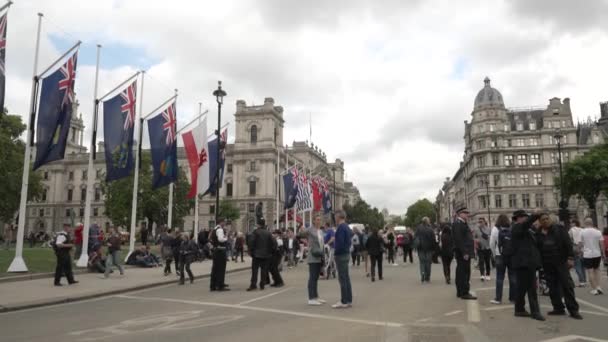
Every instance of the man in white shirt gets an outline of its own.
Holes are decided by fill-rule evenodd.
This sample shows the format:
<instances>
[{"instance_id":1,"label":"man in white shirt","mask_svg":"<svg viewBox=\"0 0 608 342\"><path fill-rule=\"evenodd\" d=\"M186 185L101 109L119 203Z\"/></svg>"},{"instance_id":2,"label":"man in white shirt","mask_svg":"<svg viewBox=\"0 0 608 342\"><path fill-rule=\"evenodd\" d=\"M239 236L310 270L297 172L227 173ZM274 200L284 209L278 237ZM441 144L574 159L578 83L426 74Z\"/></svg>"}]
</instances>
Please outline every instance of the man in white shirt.
<instances>
[{"instance_id":1,"label":"man in white shirt","mask_svg":"<svg viewBox=\"0 0 608 342\"><path fill-rule=\"evenodd\" d=\"M582 230L581 237L583 244L583 264L588 273L589 278L592 289L590 293L594 295L604 294L600 286L600 272L599 268L601 259L605 259L603 244L603 237L600 231L594 227L594 224L591 218L586 218L584 222L585 228Z\"/></svg>"},{"instance_id":2,"label":"man in white shirt","mask_svg":"<svg viewBox=\"0 0 608 342\"><path fill-rule=\"evenodd\" d=\"M227 238L224 226L225 226L225 219L220 217L218 220L218 224L211 233L211 241L213 248L213 259L210 280L210 291L229 291L228 285L225 282L225 277L227 258Z\"/></svg>"},{"instance_id":3,"label":"man in white shirt","mask_svg":"<svg viewBox=\"0 0 608 342\"><path fill-rule=\"evenodd\" d=\"M74 245L71 241L68 231L71 225L65 223L62 230L57 235L55 239L54 248L57 259L57 263L55 272L54 281L54 286L63 286L60 282L62 276L65 275L70 285L78 283L78 281L74 280L72 269L72 262L70 252Z\"/></svg>"},{"instance_id":4,"label":"man in white shirt","mask_svg":"<svg viewBox=\"0 0 608 342\"><path fill-rule=\"evenodd\" d=\"M579 282L579 287L583 287L586 286L586 276L585 271L583 265L583 258L582 253L583 245L581 237L582 229L578 220L572 220L572 225L569 231L569 236L572 241L574 250L574 268L578 278Z\"/></svg>"}]
</instances>

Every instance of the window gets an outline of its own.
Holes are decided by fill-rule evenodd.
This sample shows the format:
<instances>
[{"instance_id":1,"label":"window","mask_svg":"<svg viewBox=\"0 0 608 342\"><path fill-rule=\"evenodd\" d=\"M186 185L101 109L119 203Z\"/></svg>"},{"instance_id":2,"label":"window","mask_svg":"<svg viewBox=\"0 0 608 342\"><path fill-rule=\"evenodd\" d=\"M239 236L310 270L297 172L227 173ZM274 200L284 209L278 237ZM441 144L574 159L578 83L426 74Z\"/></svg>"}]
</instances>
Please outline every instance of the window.
<instances>
[{"instance_id":1,"label":"window","mask_svg":"<svg viewBox=\"0 0 608 342\"><path fill-rule=\"evenodd\" d=\"M250 161L250 162L249 166L250 164L249 170L251 171L255 171L256 169L256 162L254 161Z\"/></svg>"},{"instance_id":2,"label":"window","mask_svg":"<svg viewBox=\"0 0 608 342\"><path fill-rule=\"evenodd\" d=\"M505 124L504 127L504 131L506 132L510 131L510 128L508 124Z\"/></svg>"},{"instance_id":3,"label":"window","mask_svg":"<svg viewBox=\"0 0 608 342\"><path fill-rule=\"evenodd\" d=\"M496 125L494 124L489 124L489 128L490 132L494 132L496 129Z\"/></svg>"},{"instance_id":4,"label":"window","mask_svg":"<svg viewBox=\"0 0 608 342\"><path fill-rule=\"evenodd\" d=\"M524 147L525 145L525 140L523 138L519 138L515 140L516 146L519 147Z\"/></svg>"},{"instance_id":5,"label":"window","mask_svg":"<svg viewBox=\"0 0 608 342\"><path fill-rule=\"evenodd\" d=\"M516 178L514 174L508 174L507 177L507 185L512 186L516 185Z\"/></svg>"},{"instance_id":6,"label":"window","mask_svg":"<svg viewBox=\"0 0 608 342\"><path fill-rule=\"evenodd\" d=\"M477 179L478 187L486 187L486 182L485 184L486 178L486 176L477 176Z\"/></svg>"},{"instance_id":7,"label":"window","mask_svg":"<svg viewBox=\"0 0 608 342\"><path fill-rule=\"evenodd\" d=\"M526 166L527 164L527 155L525 154L519 154L517 157L517 164L520 166Z\"/></svg>"},{"instance_id":8,"label":"window","mask_svg":"<svg viewBox=\"0 0 608 342\"><path fill-rule=\"evenodd\" d=\"M93 208L93 216L97 217L99 215L99 211L98 208Z\"/></svg>"},{"instance_id":9,"label":"window","mask_svg":"<svg viewBox=\"0 0 608 342\"><path fill-rule=\"evenodd\" d=\"M495 207L498 208L502 208L502 195L495 195Z\"/></svg>"},{"instance_id":10,"label":"window","mask_svg":"<svg viewBox=\"0 0 608 342\"><path fill-rule=\"evenodd\" d=\"M95 201L100 201L101 197L101 189L99 188L95 188L95 193L94 197Z\"/></svg>"},{"instance_id":11,"label":"window","mask_svg":"<svg viewBox=\"0 0 608 342\"><path fill-rule=\"evenodd\" d=\"M543 178L541 173L535 173L533 176L533 185L542 185L543 182L542 178Z\"/></svg>"},{"instance_id":12,"label":"window","mask_svg":"<svg viewBox=\"0 0 608 342\"><path fill-rule=\"evenodd\" d=\"M227 165L227 173L232 173L233 171L233 165L234 164L230 163L228 164Z\"/></svg>"},{"instance_id":13,"label":"window","mask_svg":"<svg viewBox=\"0 0 608 342\"><path fill-rule=\"evenodd\" d=\"M97 169L96 172L96 179L99 179L101 176L102 171L101 169Z\"/></svg>"},{"instance_id":14,"label":"window","mask_svg":"<svg viewBox=\"0 0 608 342\"><path fill-rule=\"evenodd\" d=\"M532 146L538 146L539 144L538 138L530 138L529 141L529 145Z\"/></svg>"},{"instance_id":15,"label":"window","mask_svg":"<svg viewBox=\"0 0 608 342\"><path fill-rule=\"evenodd\" d=\"M232 197L233 195L233 184L231 183L227 183L226 186L226 196L228 197Z\"/></svg>"},{"instance_id":16,"label":"window","mask_svg":"<svg viewBox=\"0 0 608 342\"><path fill-rule=\"evenodd\" d=\"M72 201L73 199L73 191L72 189L68 189L67 194L67 201Z\"/></svg>"},{"instance_id":17,"label":"window","mask_svg":"<svg viewBox=\"0 0 608 342\"><path fill-rule=\"evenodd\" d=\"M274 129L274 142L276 145L277 141L278 133L276 126Z\"/></svg>"},{"instance_id":18,"label":"window","mask_svg":"<svg viewBox=\"0 0 608 342\"><path fill-rule=\"evenodd\" d=\"M551 152L551 161L553 164L557 164L559 161L557 152ZM563 151L561 155L562 158L562 162L570 160L569 159L569 153L563 153Z\"/></svg>"},{"instance_id":19,"label":"window","mask_svg":"<svg viewBox=\"0 0 608 342\"><path fill-rule=\"evenodd\" d=\"M561 122L561 126L562 128L566 128L567 126L567 122L566 120L562 120Z\"/></svg>"},{"instance_id":20,"label":"window","mask_svg":"<svg viewBox=\"0 0 608 342\"><path fill-rule=\"evenodd\" d=\"M65 215L66 217L70 217L71 215L71 209L66 209L65 211Z\"/></svg>"},{"instance_id":21,"label":"window","mask_svg":"<svg viewBox=\"0 0 608 342\"><path fill-rule=\"evenodd\" d=\"M505 146L508 147L512 147L512 140L510 139L506 139L505 142Z\"/></svg>"},{"instance_id":22,"label":"window","mask_svg":"<svg viewBox=\"0 0 608 342\"><path fill-rule=\"evenodd\" d=\"M215 227L215 220L209 220L208 223L208 227Z\"/></svg>"},{"instance_id":23,"label":"window","mask_svg":"<svg viewBox=\"0 0 608 342\"><path fill-rule=\"evenodd\" d=\"M477 162L477 166L480 167L485 167L485 158L486 160L485 156L477 156L476 158Z\"/></svg>"},{"instance_id":24,"label":"window","mask_svg":"<svg viewBox=\"0 0 608 342\"><path fill-rule=\"evenodd\" d=\"M68 176L68 180L72 181L74 178L74 173L73 171L69 171Z\"/></svg>"},{"instance_id":25,"label":"window","mask_svg":"<svg viewBox=\"0 0 608 342\"><path fill-rule=\"evenodd\" d=\"M43 189L42 193L41 198L42 201L46 201L47 199L47 189Z\"/></svg>"},{"instance_id":26,"label":"window","mask_svg":"<svg viewBox=\"0 0 608 342\"><path fill-rule=\"evenodd\" d=\"M533 165L540 165L540 154L536 153L532 154L531 153L530 160L530 164Z\"/></svg>"},{"instance_id":27,"label":"window","mask_svg":"<svg viewBox=\"0 0 608 342\"><path fill-rule=\"evenodd\" d=\"M517 195L515 194L509 194L509 208L517 208Z\"/></svg>"},{"instance_id":28,"label":"window","mask_svg":"<svg viewBox=\"0 0 608 342\"><path fill-rule=\"evenodd\" d=\"M536 130L537 124L536 126L536 121L530 121L529 124L529 129L532 130Z\"/></svg>"},{"instance_id":29,"label":"window","mask_svg":"<svg viewBox=\"0 0 608 342\"><path fill-rule=\"evenodd\" d=\"M530 208L530 195L528 194L522 194L522 207L525 208Z\"/></svg>"},{"instance_id":30,"label":"window","mask_svg":"<svg viewBox=\"0 0 608 342\"><path fill-rule=\"evenodd\" d=\"M496 138L492 138L490 143L492 148L494 148L498 147L498 140Z\"/></svg>"},{"instance_id":31,"label":"window","mask_svg":"<svg viewBox=\"0 0 608 342\"><path fill-rule=\"evenodd\" d=\"M540 193L536 193L538 194L535 194L535 207L539 208L543 208L544 206L544 194Z\"/></svg>"},{"instance_id":32,"label":"window","mask_svg":"<svg viewBox=\"0 0 608 342\"><path fill-rule=\"evenodd\" d=\"M255 212L255 204L253 203L248 203L248 212L252 213Z\"/></svg>"},{"instance_id":33,"label":"window","mask_svg":"<svg viewBox=\"0 0 608 342\"><path fill-rule=\"evenodd\" d=\"M82 188L84 189L81 189L81 201L85 201L86 199L86 188Z\"/></svg>"},{"instance_id":34,"label":"window","mask_svg":"<svg viewBox=\"0 0 608 342\"><path fill-rule=\"evenodd\" d=\"M250 134L250 139L252 144L256 144L258 139L257 132L257 127L258 126L254 125L251 127Z\"/></svg>"},{"instance_id":35,"label":"window","mask_svg":"<svg viewBox=\"0 0 608 342\"><path fill-rule=\"evenodd\" d=\"M493 182L494 186L500 186L500 177L501 179L500 175L496 174L493 177Z\"/></svg>"},{"instance_id":36,"label":"window","mask_svg":"<svg viewBox=\"0 0 608 342\"><path fill-rule=\"evenodd\" d=\"M44 174L44 180L48 180L49 179L49 175L48 171L45 171Z\"/></svg>"},{"instance_id":37,"label":"window","mask_svg":"<svg viewBox=\"0 0 608 342\"><path fill-rule=\"evenodd\" d=\"M254 181L250 181L249 184L249 195L251 196L255 196L256 194L256 182Z\"/></svg>"},{"instance_id":38,"label":"window","mask_svg":"<svg viewBox=\"0 0 608 342\"><path fill-rule=\"evenodd\" d=\"M215 213L215 205L210 205L209 208L209 214L214 215Z\"/></svg>"},{"instance_id":39,"label":"window","mask_svg":"<svg viewBox=\"0 0 608 342\"><path fill-rule=\"evenodd\" d=\"M518 121L516 124L516 130L519 131L523 131L524 126L523 123L524 122Z\"/></svg>"},{"instance_id":40,"label":"window","mask_svg":"<svg viewBox=\"0 0 608 342\"><path fill-rule=\"evenodd\" d=\"M84 216L84 208L80 208L79 211L79 216L82 217Z\"/></svg>"},{"instance_id":41,"label":"window","mask_svg":"<svg viewBox=\"0 0 608 342\"><path fill-rule=\"evenodd\" d=\"M39 215L40 217L44 217L44 209L39 209Z\"/></svg>"},{"instance_id":42,"label":"window","mask_svg":"<svg viewBox=\"0 0 608 342\"><path fill-rule=\"evenodd\" d=\"M553 164L556 164L558 162L557 157L557 153L555 152L551 152L550 156L551 160L552 165Z\"/></svg>"},{"instance_id":43,"label":"window","mask_svg":"<svg viewBox=\"0 0 608 342\"><path fill-rule=\"evenodd\" d=\"M485 125L481 124L479 126L479 131L480 133L484 133L485 131Z\"/></svg>"},{"instance_id":44,"label":"window","mask_svg":"<svg viewBox=\"0 0 608 342\"><path fill-rule=\"evenodd\" d=\"M527 174L521 174L520 177L520 184L523 185L529 185L529 175Z\"/></svg>"},{"instance_id":45,"label":"window","mask_svg":"<svg viewBox=\"0 0 608 342\"><path fill-rule=\"evenodd\" d=\"M513 166L514 164L514 156L512 155L505 155L505 166Z\"/></svg>"},{"instance_id":46,"label":"window","mask_svg":"<svg viewBox=\"0 0 608 342\"><path fill-rule=\"evenodd\" d=\"M483 196L478 196L479 208L483 208L483 209L487 208L486 196L482 195Z\"/></svg>"},{"instance_id":47,"label":"window","mask_svg":"<svg viewBox=\"0 0 608 342\"><path fill-rule=\"evenodd\" d=\"M87 179L87 170L83 170L82 173L82 178L80 179L85 180Z\"/></svg>"},{"instance_id":48,"label":"window","mask_svg":"<svg viewBox=\"0 0 608 342\"><path fill-rule=\"evenodd\" d=\"M495 166L499 166L499 154L497 153L493 153L492 156L492 165Z\"/></svg>"}]
</instances>

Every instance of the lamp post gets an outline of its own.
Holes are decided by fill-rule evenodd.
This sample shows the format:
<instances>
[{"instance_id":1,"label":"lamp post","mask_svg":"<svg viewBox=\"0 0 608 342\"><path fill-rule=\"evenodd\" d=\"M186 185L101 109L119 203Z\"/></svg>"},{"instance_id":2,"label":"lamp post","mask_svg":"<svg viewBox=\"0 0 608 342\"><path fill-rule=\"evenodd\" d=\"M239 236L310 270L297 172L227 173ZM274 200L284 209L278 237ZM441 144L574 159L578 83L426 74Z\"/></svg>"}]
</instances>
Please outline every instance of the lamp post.
<instances>
[{"instance_id":1,"label":"lamp post","mask_svg":"<svg viewBox=\"0 0 608 342\"><path fill-rule=\"evenodd\" d=\"M489 183L489 173L482 181L486 188L487 207L488 213L488 225L492 224L491 223L491 215L490 202Z\"/></svg>"},{"instance_id":2,"label":"lamp post","mask_svg":"<svg viewBox=\"0 0 608 342\"><path fill-rule=\"evenodd\" d=\"M216 135L218 140L217 160L217 164L215 177L216 181L216 200L215 221L217 225L219 216L219 193L221 184L220 183L220 162L222 145L221 136L221 109L223 102L223 97L228 94L222 89L222 82L218 80L218 88L212 94L216 97L216 101L218 105L218 118Z\"/></svg>"},{"instance_id":3,"label":"lamp post","mask_svg":"<svg viewBox=\"0 0 608 342\"><path fill-rule=\"evenodd\" d=\"M559 215L560 221L562 221L567 228L569 224L568 201L565 199L563 181L563 168L562 161L561 140L564 136L559 128L556 129L553 137L557 141L558 151L559 174L560 178L560 192Z\"/></svg>"}]
</instances>

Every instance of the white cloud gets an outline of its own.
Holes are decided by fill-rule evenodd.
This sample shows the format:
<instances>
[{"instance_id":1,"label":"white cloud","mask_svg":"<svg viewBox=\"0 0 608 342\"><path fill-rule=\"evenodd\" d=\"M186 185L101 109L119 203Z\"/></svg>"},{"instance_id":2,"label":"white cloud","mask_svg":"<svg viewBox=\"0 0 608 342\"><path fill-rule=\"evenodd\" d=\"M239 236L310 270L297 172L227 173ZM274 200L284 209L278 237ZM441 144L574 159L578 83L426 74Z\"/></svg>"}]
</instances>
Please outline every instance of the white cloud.
<instances>
[{"instance_id":1,"label":"white cloud","mask_svg":"<svg viewBox=\"0 0 608 342\"><path fill-rule=\"evenodd\" d=\"M454 175L462 155L463 120L469 120L474 98L486 75L491 77L493 86L502 91L507 107L545 105L550 97L571 97L575 117L582 119L598 113L597 102L606 99L603 82L608 76L605 60L607 45L606 25L594 14L589 21L578 20L594 13L603 13L598 5L594 12L570 7L567 1L550 2L550 6L531 5L523 1L454 1L442 0L405 2L401 1L258 1L254 0L217 2L188 0L178 1L136 0L122 1L34 0L14 4L9 19L7 58L7 107L14 113L27 113L37 11L45 12L40 65L46 65L61 54L48 38L51 33L68 41L83 39L82 49L90 55L96 44L127 46L140 55L121 54L111 49L103 50L99 94L104 93L142 66L142 59L155 61L148 71L145 82L144 112L150 111L179 88L178 108L181 125L194 115L200 101L210 110L209 125L215 126L215 103L211 93L221 78L228 93L224 113L232 114L237 98L258 104L269 96L285 108L286 126L285 142L308 139L308 116L312 114L314 142L333 158L345 160L349 179L354 181L369 204L399 213L421 196L433 199L445 178ZM92 105L93 64L80 64L77 91L87 127Z\"/></svg>"}]
</instances>

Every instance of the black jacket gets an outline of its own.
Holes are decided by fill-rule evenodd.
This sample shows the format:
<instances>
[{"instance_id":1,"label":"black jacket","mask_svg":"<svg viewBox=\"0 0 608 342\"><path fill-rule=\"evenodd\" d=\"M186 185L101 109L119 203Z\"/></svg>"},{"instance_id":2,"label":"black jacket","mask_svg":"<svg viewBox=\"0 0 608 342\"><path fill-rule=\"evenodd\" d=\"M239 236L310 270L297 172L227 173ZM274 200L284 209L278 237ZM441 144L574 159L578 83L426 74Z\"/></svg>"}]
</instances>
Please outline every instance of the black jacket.
<instances>
[{"instance_id":1,"label":"black jacket","mask_svg":"<svg viewBox=\"0 0 608 342\"><path fill-rule=\"evenodd\" d=\"M453 224L452 234L455 252L456 252L462 255L467 255L471 258L474 254L474 242L471 231L467 223L457 218Z\"/></svg>"},{"instance_id":2,"label":"black jacket","mask_svg":"<svg viewBox=\"0 0 608 342\"><path fill-rule=\"evenodd\" d=\"M384 242L382 238L377 234L370 234L366 242L366 246L365 246L367 250L369 255L378 256L380 256L383 252L383 248Z\"/></svg>"},{"instance_id":3,"label":"black jacket","mask_svg":"<svg viewBox=\"0 0 608 342\"><path fill-rule=\"evenodd\" d=\"M436 251L436 245L435 234L433 230L430 226L421 225L416 229L415 236L416 246L417 250L422 251Z\"/></svg>"},{"instance_id":4,"label":"black jacket","mask_svg":"<svg viewBox=\"0 0 608 342\"><path fill-rule=\"evenodd\" d=\"M453 256L454 252L454 243L452 235L452 229L447 226L442 229L440 237L441 245L441 255L444 256L448 257L449 256Z\"/></svg>"},{"instance_id":5,"label":"black jacket","mask_svg":"<svg viewBox=\"0 0 608 342\"><path fill-rule=\"evenodd\" d=\"M196 242L192 240L182 240L179 250L181 258L181 260L187 263L191 263L195 260L198 253L198 246Z\"/></svg>"},{"instance_id":6,"label":"black jacket","mask_svg":"<svg viewBox=\"0 0 608 342\"><path fill-rule=\"evenodd\" d=\"M537 244L536 233L532 225L538 219L538 215L533 215L521 224L514 224L511 231L512 239L513 255L511 258L511 264L514 269L528 269L535 270L541 267L541 259Z\"/></svg>"},{"instance_id":7,"label":"black jacket","mask_svg":"<svg viewBox=\"0 0 608 342\"><path fill-rule=\"evenodd\" d=\"M538 247L543 265L559 266L565 264L569 258L574 258L574 252L572 242L566 229L560 225L553 225L548 231L546 236L539 230L536 234L537 247ZM557 244L557 254L556 258L546 258L542 254L543 242L547 239L551 239Z\"/></svg>"},{"instance_id":8,"label":"black jacket","mask_svg":"<svg viewBox=\"0 0 608 342\"><path fill-rule=\"evenodd\" d=\"M257 228L252 234L251 236L249 248L251 255L256 258L270 258L276 248L276 242L273 238L271 233L267 230L262 228Z\"/></svg>"}]
</instances>

